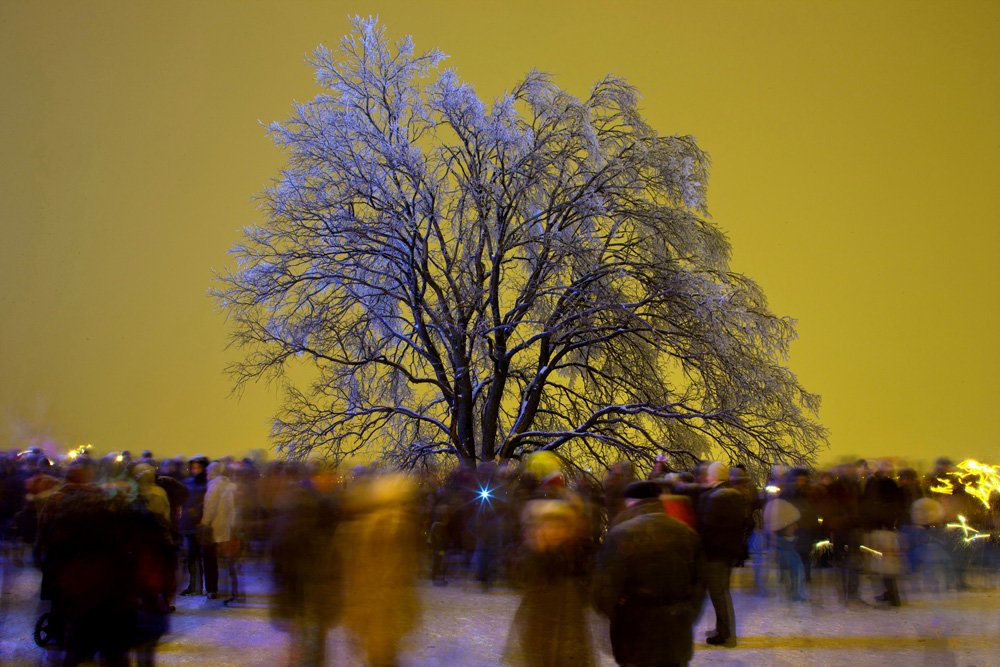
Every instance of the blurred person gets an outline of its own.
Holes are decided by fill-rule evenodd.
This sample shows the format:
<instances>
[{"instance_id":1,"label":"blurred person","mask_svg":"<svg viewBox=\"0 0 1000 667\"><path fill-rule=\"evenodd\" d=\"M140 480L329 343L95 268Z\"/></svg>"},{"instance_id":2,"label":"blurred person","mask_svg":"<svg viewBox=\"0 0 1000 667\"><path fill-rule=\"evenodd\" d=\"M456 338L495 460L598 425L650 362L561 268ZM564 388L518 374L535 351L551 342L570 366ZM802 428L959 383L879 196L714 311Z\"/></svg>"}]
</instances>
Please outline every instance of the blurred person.
<instances>
[{"instance_id":1,"label":"blurred person","mask_svg":"<svg viewBox=\"0 0 1000 667\"><path fill-rule=\"evenodd\" d=\"M796 535L801 517L799 509L792 503L778 496L768 501L764 508L763 519L766 530L771 534L782 575L786 578L788 598L792 601L806 601L804 566L801 555L796 547Z\"/></svg>"},{"instance_id":2,"label":"blurred person","mask_svg":"<svg viewBox=\"0 0 1000 667\"><path fill-rule=\"evenodd\" d=\"M15 456L5 456L0 459L0 543L4 551L4 555L13 554L15 559L19 561L21 556L21 541L18 529L18 518L26 504L26 483L28 475Z\"/></svg>"},{"instance_id":3,"label":"blurred person","mask_svg":"<svg viewBox=\"0 0 1000 667\"><path fill-rule=\"evenodd\" d=\"M188 494L182 506L179 524L186 547L187 568L189 577L187 586L179 595L201 595L203 591L203 581L211 579L217 584L217 569L214 574L206 571L208 567L218 567L213 557L210 563L204 559L202 545L198 535L204 509L205 495L207 491L207 472L208 458L202 455L195 455L188 463L188 475L183 481L187 489Z\"/></svg>"},{"instance_id":4,"label":"blurred person","mask_svg":"<svg viewBox=\"0 0 1000 667\"><path fill-rule=\"evenodd\" d=\"M17 520L21 539L26 545L32 545L36 543L38 535L39 517L41 510L47 499L61 487L63 480L53 474L51 463L42 453L31 453L24 457L24 464L26 471L26 477L24 481L24 504Z\"/></svg>"},{"instance_id":5,"label":"blurred person","mask_svg":"<svg viewBox=\"0 0 1000 667\"><path fill-rule=\"evenodd\" d=\"M750 556L750 545L754 532L760 526L760 514L762 507L760 500L760 492L756 485L749 476L743 464L736 464L731 468L729 481L731 486L745 495L745 508L746 514L744 522L743 539L743 551L737 565L742 567Z\"/></svg>"},{"instance_id":6,"label":"blurred person","mask_svg":"<svg viewBox=\"0 0 1000 667\"><path fill-rule=\"evenodd\" d=\"M756 522L755 530L749 542L748 549L753 569L755 594L762 596L767 594L768 586L768 569L774 560L776 546L773 534L764 529L762 518ZM783 465L778 464L772 467L764 487L759 491L756 506L762 510L770 500L777 497L779 493L787 475L787 468Z\"/></svg>"},{"instance_id":7,"label":"blurred person","mask_svg":"<svg viewBox=\"0 0 1000 667\"><path fill-rule=\"evenodd\" d=\"M350 519L341 524L336 535L337 544L343 549L344 583L343 623L345 627L360 645L370 665L384 667L396 665L401 639L417 625L420 605L416 589L418 536L419 532L413 504L416 491L414 484L406 475L399 473L370 474L355 483L349 494Z\"/></svg>"},{"instance_id":8,"label":"blurred person","mask_svg":"<svg viewBox=\"0 0 1000 667\"><path fill-rule=\"evenodd\" d=\"M936 459L934 467L927 476L927 482L929 487L945 487L950 486L951 477L956 469L951 459L945 456ZM941 492L932 492L936 494Z\"/></svg>"},{"instance_id":9,"label":"blurred person","mask_svg":"<svg viewBox=\"0 0 1000 667\"><path fill-rule=\"evenodd\" d=\"M868 481L872 476L872 471L867 460L863 459L858 459L854 464L854 470L860 491L863 493Z\"/></svg>"},{"instance_id":10,"label":"blurred person","mask_svg":"<svg viewBox=\"0 0 1000 667\"><path fill-rule=\"evenodd\" d=\"M676 485L682 483L679 473L667 473L662 479L660 500L667 515L680 521L692 529L697 529L697 520L692 502L689 496L681 494L675 492Z\"/></svg>"},{"instance_id":11,"label":"blurred person","mask_svg":"<svg viewBox=\"0 0 1000 667\"><path fill-rule=\"evenodd\" d=\"M241 544L240 556L244 559L248 557L258 557L265 553L264 542L266 541L267 529L262 519L260 491L260 472L252 459L246 457L232 470L231 478L235 485L236 524L235 533Z\"/></svg>"},{"instance_id":12,"label":"blurred person","mask_svg":"<svg viewBox=\"0 0 1000 667\"><path fill-rule=\"evenodd\" d=\"M861 568L861 527L859 509L860 491L855 468L848 464L841 464L836 467L825 488L820 507L820 512L830 537L832 553L832 564L840 571L840 598L844 604L859 602L859 584Z\"/></svg>"},{"instance_id":13,"label":"blurred person","mask_svg":"<svg viewBox=\"0 0 1000 667\"><path fill-rule=\"evenodd\" d=\"M699 531L706 557L705 578L708 595L716 616L715 629L707 636L706 641L709 645L736 646L735 614L730 591L731 570L743 553L743 534L746 514L746 500L743 494L729 485L729 469L723 462L715 461L706 466L704 474L705 483L701 487L697 497L696 510Z\"/></svg>"},{"instance_id":14,"label":"blurred person","mask_svg":"<svg viewBox=\"0 0 1000 667\"><path fill-rule=\"evenodd\" d=\"M326 635L338 618L342 607L343 582L341 560L334 536L340 517L337 503L332 495L322 495L309 485L299 484L291 487L285 502L274 516L274 531L270 546L274 602L271 612L273 623L290 635L290 665L320 667L326 664Z\"/></svg>"},{"instance_id":15,"label":"blurred person","mask_svg":"<svg viewBox=\"0 0 1000 667\"><path fill-rule=\"evenodd\" d=\"M101 458L97 465L97 480L110 502L121 507L125 507L134 503L138 497L138 491L136 483L128 469L129 460L125 457L127 451L123 453L112 452Z\"/></svg>"},{"instance_id":16,"label":"blurred person","mask_svg":"<svg viewBox=\"0 0 1000 667\"><path fill-rule=\"evenodd\" d=\"M887 461L880 461L876 466L874 473L864 486L861 499L860 512L870 547L882 555L873 562L874 567L882 576L883 592L876 596L876 601L886 603L892 606L901 606L901 600L898 585L898 577L901 572L901 561L897 530L907 509L904 505L903 495L898 485L892 477L892 464Z\"/></svg>"},{"instance_id":17,"label":"blurred person","mask_svg":"<svg viewBox=\"0 0 1000 667\"><path fill-rule=\"evenodd\" d=\"M209 599L216 599L218 595L218 561L220 557L226 562L229 579L229 601L235 601L238 593L237 557L239 545L234 533L236 520L235 489L234 484L228 479L226 464L220 461L214 461L206 469L207 484L202 516L198 526L198 530L205 568L205 578L206 594Z\"/></svg>"},{"instance_id":18,"label":"blurred person","mask_svg":"<svg viewBox=\"0 0 1000 667\"><path fill-rule=\"evenodd\" d=\"M140 463L133 467L133 472L137 485L138 494L146 508L162 521L165 528L169 529L171 522L171 512L169 499L165 490L156 483L156 474L154 469L150 464Z\"/></svg>"},{"instance_id":19,"label":"blurred person","mask_svg":"<svg viewBox=\"0 0 1000 667\"><path fill-rule=\"evenodd\" d=\"M912 507L915 501L927 495L926 491L922 482L916 471L912 468L904 468L899 471L897 480L903 499L903 503L906 508ZM908 512L904 512L902 520L904 524L910 523L911 519Z\"/></svg>"},{"instance_id":20,"label":"blurred person","mask_svg":"<svg viewBox=\"0 0 1000 667\"><path fill-rule=\"evenodd\" d=\"M435 586L443 586L448 584L447 575L447 551L448 547L447 528L449 516L449 509L446 503L438 501L434 503L431 509L430 523L428 530L428 543L431 554L431 579Z\"/></svg>"},{"instance_id":21,"label":"blurred person","mask_svg":"<svg viewBox=\"0 0 1000 667\"><path fill-rule=\"evenodd\" d=\"M940 502L934 498L926 497L915 500L909 508L909 521L900 528L901 545L905 552L909 571L914 575L917 584L929 592L936 593L949 584L953 573L947 538L943 527L945 512Z\"/></svg>"},{"instance_id":22,"label":"blurred person","mask_svg":"<svg viewBox=\"0 0 1000 667\"><path fill-rule=\"evenodd\" d=\"M667 460L662 454L656 457L656 461L647 477L647 479L651 480L664 478L669 473L673 472Z\"/></svg>"},{"instance_id":23,"label":"blurred person","mask_svg":"<svg viewBox=\"0 0 1000 667\"><path fill-rule=\"evenodd\" d=\"M67 472L67 481L45 504L40 525L39 555L42 574L41 598L51 602L47 628L65 651L63 665L75 665L99 655L103 665L128 665L127 652L135 649L139 665L153 665L156 641L167 629L166 609L161 593L170 565L164 531L150 512L122 504L94 483L94 469L87 463L74 463Z\"/></svg>"},{"instance_id":24,"label":"blurred person","mask_svg":"<svg viewBox=\"0 0 1000 667\"><path fill-rule=\"evenodd\" d=\"M525 465L529 474L540 482L523 508L521 521L523 536L517 559L516 576L521 588L521 599L511 624L504 653L504 663L537 667L588 667L595 664L587 620L588 582L592 553L591 533L581 499L566 488L558 458L552 452L540 451L531 455Z\"/></svg>"},{"instance_id":25,"label":"blurred person","mask_svg":"<svg viewBox=\"0 0 1000 667\"><path fill-rule=\"evenodd\" d=\"M652 481L630 483L623 492L626 507L615 519L600 548L595 569L593 595L595 608L609 618L611 643L616 663L636 667L665 667L688 664L693 654L692 631L704 593L703 571L705 562L700 539L693 529L665 513L660 498L660 485Z\"/></svg>"},{"instance_id":26,"label":"blurred person","mask_svg":"<svg viewBox=\"0 0 1000 667\"><path fill-rule=\"evenodd\" d=\"M811 475L808 469L799 467L792 470L789 474L788 483L778 497L789 502L796 507L800 515L793 533L791 535L791 545L801 560L804 584L811 583L812 552L814 544L824 536L820 521L819 508L820 503L818 496L821 490L812 483Z\"/></svg>"},{"instance_id":27,"label":"blurred person","mask_svg":"<svg viewBox=\"0 0 1000 667\"><path fill-rule=\"evenodd\" d=\"M966 533L964 525L978 530L983 528L986 520L986 506L976 497L968 492L968 486L978 482L978 476L974 475L951 476L950 481L952 493L937 496L944 509L946 523L957 524L964 527L950 532L951 559L953 571L953 583L958 590L968 590L967 574L974 552L974 547L965 541Z\"/></svg>"},{"instance_id":28,"label":"blurred person","mask_svg":"<svg viewBox=\"0 0 1000 667\"><path fill-rule=\"evenodd\" d=\"M478 467L475 474L476 478L475 495L471 501L473 512L469 519L469 528L475 538L474 557L476 579L484 590L489 590L496 576L497 565L501 544L502 523L506 500L505 491L498 478L497 466L491 462L485 462Z\"/></svg>"},{"instance_id":29,"label":"blurred person","mask_svg":"<svg viewBox=\"0 0 1000 667\"><path fill-rule=\"evenodd\" d=\"M623 493L625 488L635 479L635 472L632 463L628 461L621 461L611 466L605 476L603 483L607 525L611 524L612 520L623 510L625 505Z\"/></svg>"},{"instance_id":30,"label":"blurred person","mask_svg":"<svg viewBox=\"0 0 1000 667\"><path fill-rule=\"evenodd\" d=\"M986 546L986 561L994 577L1000 573L1000 489L993 489L988 498L989 509L985 521L984 529L989 535Z\"/></svg>"}]
</instances>

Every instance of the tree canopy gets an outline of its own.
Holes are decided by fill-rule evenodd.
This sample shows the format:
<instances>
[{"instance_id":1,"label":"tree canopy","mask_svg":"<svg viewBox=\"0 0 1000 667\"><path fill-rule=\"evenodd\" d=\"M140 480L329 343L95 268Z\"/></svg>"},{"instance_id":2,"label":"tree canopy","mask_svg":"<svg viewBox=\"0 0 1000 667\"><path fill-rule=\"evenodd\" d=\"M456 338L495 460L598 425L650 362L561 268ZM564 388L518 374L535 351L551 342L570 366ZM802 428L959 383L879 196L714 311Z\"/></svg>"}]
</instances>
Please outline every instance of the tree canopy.
<instances>
[{"instance_id":1,"label":"tree canopy","mask_svg":"<svg viewBox=\"0 0 1000 667\"><path fill-rule=\"evenodd\" d=\"M259 197L264 221L244 230L234 267L219 276L212 293L233 324L240 359L231 368L237 383L275 379L287 388L287 401L273 424L277 447L294 458L318 453L337 459L359 452L375 453L406 467L447 455L469 462L514 458L545 448L576 462L649 461L660 455L681 465L714 452L759 468L774 462L807 460L826 440L825 430L816 420L820 397L805 390L785 364L795 323L771 313L759 285L729 268L730 246L722 230L709 220L704 201L709 159L690 136L661 136L640 117L637 92L620 78L607 76L580 100L557 87L550 76L535 71L488 106L443 61L440 51L417 54L409 37L393 43L376 19L354 18L354 31L342 39L337 53L320 46L310 57L322 95L295 106L290 119L269 125L269 135L288 155L288 164Z\"/></svg>"}]
</instances>

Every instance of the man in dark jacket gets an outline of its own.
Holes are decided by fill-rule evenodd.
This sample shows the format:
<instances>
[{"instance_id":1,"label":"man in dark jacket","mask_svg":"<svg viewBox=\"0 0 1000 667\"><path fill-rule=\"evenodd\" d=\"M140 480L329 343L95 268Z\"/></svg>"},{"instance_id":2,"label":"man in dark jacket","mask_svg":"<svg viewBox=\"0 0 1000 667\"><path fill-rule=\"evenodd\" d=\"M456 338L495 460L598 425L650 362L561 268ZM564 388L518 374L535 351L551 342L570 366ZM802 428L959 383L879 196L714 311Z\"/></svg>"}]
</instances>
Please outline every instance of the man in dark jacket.
<instances>
[{"instance_id":1,"label":"man in dark jacket","mask_svg":"<svg viewBox=\"0 0 1000 667\"><path fill-rule=\"evenodd\" d=\"M716 628L705 640L711 645L735 646L735 617L730 590L731 569L741 558L743 551L743 534L745 517L747 513L745 496L728 485L729 473L728 466L716 460L707 467L705 482L698 495L696 506L699 533L701 537L706 557L705 580L709 596L716 614Z\"/></svg>"},{"instance_id":2,"label":"man in dark jacket","mask_svg":"<svg viewBox=\"0 0 1000 667\"><path fill-rule=\"evenodd\" d=\"M598 610L609 618L611 643L617 664L635 667L664 667L687 664L693 655L692 629L704 591L702 575L704 560L700 539L692 529L666 514L659 499L660 486L654 481L639 481L627 486L624 493L626 508L618 515L599 552L594 581L594 602Z\"/></svg>"}]
</instances>

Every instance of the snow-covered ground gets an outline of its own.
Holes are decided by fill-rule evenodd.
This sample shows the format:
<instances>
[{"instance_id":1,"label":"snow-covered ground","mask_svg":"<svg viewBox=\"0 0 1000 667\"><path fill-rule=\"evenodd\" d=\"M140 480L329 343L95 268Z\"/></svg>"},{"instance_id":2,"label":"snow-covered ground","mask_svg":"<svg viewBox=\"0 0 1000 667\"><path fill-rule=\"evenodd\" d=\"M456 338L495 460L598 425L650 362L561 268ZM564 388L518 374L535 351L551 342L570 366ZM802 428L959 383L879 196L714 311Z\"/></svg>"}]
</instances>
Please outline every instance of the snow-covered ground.
<instances>
[{"instance_id":1,"label":"snow-covered ground","mask_svg":"<svg viewBox=\"0 0 1000 667\"><path fill-rule=\"evenodd\" d=\"M748 570L736 570L734 595L739 641L735 648L709 648L703 641L715 618L708 604L696 629L696 653L691 665L858 665L931 665L935 667L1000 665L1000 590L995 579L973 578L973 590L929 595L903 587L906 598L902 608L885 608L866 603L844 607L836 598L831 571L818 570L809 602L791 603L778 594L765 597L754 595ZM287 664L287 637L269 622L266 576L251 569L245 576L249 604L232 609L204 598L178 597L178 608L171 618L171 631L158 648L158 665L267 666ZM485 667L499 664L508 628L518 601L517 593L501 586L485 594L471 581L458 580L440 588L421 581L423 607L421 627L407 640L401 665L445 665L449 667ZM30 666L54 664L55 652L37 648L32 641L32 628L38 614L38 573L27 567L4 568L0 606L0 666ZM359 665L364 664L341 629L335 629L328 635L328 665ZM593 617L594 641L601 666L614 665L600 619ZM862 592L870 602L875 592L873 582L866 581Z\"/></svg>"}]
</instances>

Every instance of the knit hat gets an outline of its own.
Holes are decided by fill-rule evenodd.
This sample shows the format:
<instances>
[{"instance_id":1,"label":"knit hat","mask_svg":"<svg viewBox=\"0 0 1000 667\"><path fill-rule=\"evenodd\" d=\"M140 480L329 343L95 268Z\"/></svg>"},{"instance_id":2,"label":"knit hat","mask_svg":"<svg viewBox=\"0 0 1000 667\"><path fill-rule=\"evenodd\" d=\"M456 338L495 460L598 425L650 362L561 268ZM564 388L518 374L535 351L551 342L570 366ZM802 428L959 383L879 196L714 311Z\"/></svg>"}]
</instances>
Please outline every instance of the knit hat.
<instances>
[{"instance_id":1,"label":"knit hat","mask_svg":"<svg viewBox=\"0 0 1000 667\"><path fill-rule=\"evenodd\" d=\"M657 498L661 495L662 489L661 485L653 481L647 480L632 482L625 487L624 492L624 498L629 499L644 499Z\"/></svg>"},{"instance_id":2,"label":"knit hat","mask_svg":"<svg viewBox=\"0 0 1000 667\"><path fill-rule=\"evenodd\" d=\"M764 509L763 516L765 528L770 532L777 532L795 523L799 520L801 515L799 510L791 503L780 498L776 498L768 502Z\"/></svg>"},{"instance_id":3,"label":"knit hat","mask_svg":"<svg viewBox=\"0 0 1000 667\"><path fill-rule=\"evenodd\" d=\"M929 498L921 498L913 502L911 509L911 517L914 524L924 526L936 524L940 523L944 518L945 514L943 506L936 500Z\"/></svg>"}]
</instances>

